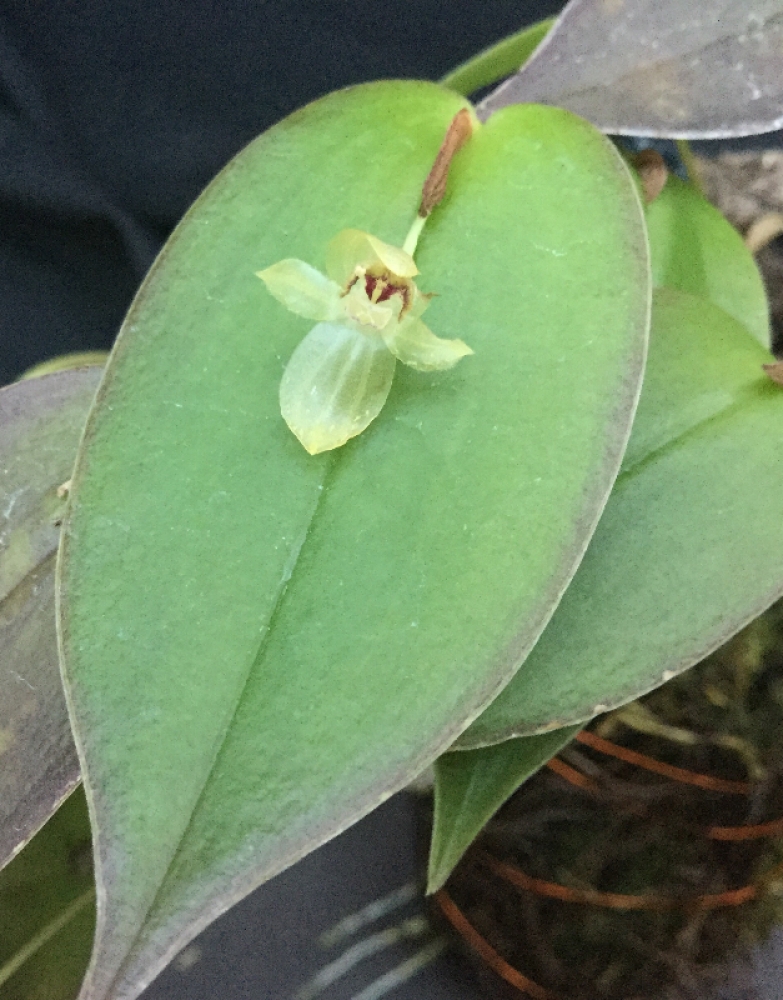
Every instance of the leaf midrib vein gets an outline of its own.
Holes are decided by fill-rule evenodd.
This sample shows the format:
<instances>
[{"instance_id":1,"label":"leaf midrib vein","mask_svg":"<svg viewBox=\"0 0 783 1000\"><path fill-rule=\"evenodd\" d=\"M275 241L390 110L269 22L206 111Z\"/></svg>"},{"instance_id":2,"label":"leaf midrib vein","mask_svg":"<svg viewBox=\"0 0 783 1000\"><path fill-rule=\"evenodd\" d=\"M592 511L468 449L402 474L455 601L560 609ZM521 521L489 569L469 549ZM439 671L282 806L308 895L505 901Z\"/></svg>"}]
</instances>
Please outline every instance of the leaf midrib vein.
<instances>
[{"instance_id":1,"label":"leaf midrib vein","mask_svg":"<svg viewBox=\"0 0 783 1000\"><path fill-rule=\"evenodd\" d=\"M762 398L758 393L759 386L757 382L753 382L735 391L735 397L733 401L721 409L714 412L707 417L689 426L679 433L641 456L627 468L622 468L618 475L613 488L631 479L641 472L646 465L683 443L686 439L699 433L710 425L724 420L734 412L743 409L748 402Z\"/></svg>"},{"instance_id":2,"label":"leaf midrib vein","mask_svg":"<svg viewBox=\"0 0 783 1000\"><path fill-rule=\"evenodd\" d=\"M199 792L161 879L142 920L112 980L112 987L119 980L138 941L150 915L154 910L167 880L182 849L184 842L196 816L220 757L255 668L271 635L274 621L281 607L290 582L293 577L301 555L321 508L328 480L338 464L339 454L333 453L325 467L310 516L297 547L295 557L290 561L281 579L277 595L269 614L266 627L254 656L250 658L246 676L220 738L216 742L216 749ZM750 399L758 395L758 383L754 382L740 389L734 401L726 407L695 424L639 459L629 468L622 471L617 477L616 484L627 481L640 472L646 465L711 424L722 420L736 410L743 408Z\"/></svg>"},{"instance_id":3,"label":"leaf midrib vein","mask_svg":"<svg viewBox=\"0 0 783 1000\"><path fill-rule=\"evenodd\" d=\"M240 687L238 695L221 734L216 741L214 754L205 774L203 782L174 849L144 916L111 981L111 988L116 985L123 973L145 926L154 910L175 864L203 800L252 677L271 635L274 621L281 607L290 582L294 575L302 551L311 533L327 489L327 483L338 463L339 454L332 452L328 457L320 482L316 488L316 498L298 544L292 547L292 555L285 565L274 602L270 610L264 630L254 655L250 657L246 676Z\"/></svg>"}]
</instances>

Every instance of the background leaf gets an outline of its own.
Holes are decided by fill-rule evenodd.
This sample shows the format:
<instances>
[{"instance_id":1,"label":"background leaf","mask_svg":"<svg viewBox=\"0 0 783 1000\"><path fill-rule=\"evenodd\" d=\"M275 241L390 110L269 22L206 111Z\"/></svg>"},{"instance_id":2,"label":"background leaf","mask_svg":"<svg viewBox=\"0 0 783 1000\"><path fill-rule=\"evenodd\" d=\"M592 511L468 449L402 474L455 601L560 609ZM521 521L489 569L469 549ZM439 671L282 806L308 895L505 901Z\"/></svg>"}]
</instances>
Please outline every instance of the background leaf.
<instances>
[{"instance_id":1,"label":"background leaf","mask_svg":"<svg viewBox=\"0 0 783 1000\"><path fill-rule=\"evenodd\" d=\"M43 824L79 781L79 769L60 680L56 641L54 599L54 559L60 533L58 522L64 511L65 501L57 496L57 488L70 478L81 431L101 373L100 368L88 368L21 382L0 390L0 647L3 653L0 668L0 868L6 863Z\"/></svg>"},{"instance_id":2,"label":"background leaf","mask_svg":"<svg viewBox=\"0 0 783 1000\"><path fill-rule=\"evenodd\" d=\"M109 356L107 351L81 351L56 356L38 364L27 370L20 376L20 380L35 378L44 375L69 370L94 366L104 366Z\"/></svg>"},{"instance_id":3,"label":"background leaf","mask_svg":"<svg viewBox=\"0 0 783 1000\"><path fill-rule=\"evenodd\" d=\"M646 208L654 285L672 287L710 300L740 322L767 348L770 343L769 307L762 279L752 255L738 232L715 207L708 202L692 185L670 174L661 194Z\"/></svg>"},{"instance_id":4,"label":"background leaf","mask_svg":"<svg viewBox=\"0 0 783 1000\"><path fill-rule=\"evenodd\" d=\"M584 560L544 634L515 679L461 737L458 745L470 747L585 720L643 694L704 657L765 609L783 590L783 454L780 447L783 393L760 369L769 356L740 324L710 303L674 290L658 289L654 295L650 350L642 396L622 470Z\"/></svg>"},{"instance_id":5,"label":"background leaf","mask_svg":"<svg viewBox=\"0 0 783 1000\"><path fill-rule=\"evenodd\" d=\"M555 22L555 18L548 18L526 28L504 39L461 64L440 80L441 85L467 96L505 76L513 73L529 59Z\"/></svg>"},{"instance_id":6,"label":"background leaf","mask_svg":"<svg viewBox=\"0 0 783 1000\"><path fill-rule=\"evenodd\" d=\"M492 816L520 785L570 742L580 727L572 726L539 735L511 739L488 747L444 754L435 763L435 795L434 818L429 860L427 892L432 893L441 888L464 853Z\"/></svg>"},{"instance_id":7,"label":"background leaf","mask_svg":"<svg viewBox=\"0 0 783 1000\"><path fill-rule=\"evenodd\" d=\"M0 874L0 994L4 1000L74 1000L89 960L95 919L89 820L83 791L77 790L14 860Z\"/></svg>"},{"instance_id":8,"label":"background leaf","mask_svg":"<svg viewBox=\"0 0 783 1000\"><path fill-rule=\"evenodd\" d=\"M627 3L598 0L570 0L547 39L523 68L486 98L478 108L481 118L514 102L542 102L565 107L587 118L604 131L616 134L690 138L721 138L768 132L783 126L783 78L780 55L783 44L783 0L658 0L635 0Z\"/></svg>"},{"instance_id":9,"label":"background leaf","mask_svg":"<svg viewBox=\"0 0 783 1000\"><path fill-rule=\"evenodd\" d=\"M574 569L614 477L638 387L648 319L649 271L641 209L628 172L610 142L584 122L561 110L513 107L475 134L452 165L449 193L426 227L417 256L423 290L439 292L426 317L439 336L462 336L477 353L447 373L424 375L399 366L388 404L369 430L335 453L310 458L284 426L276 402L282 367L309 327L269 297L254 272L290 255L321 266L328 240L350 225L399 243L411 222L424 178L461 98L432 84L387 83L349 89L316 102L275 127L234 160L186 217L147 280L124 326L86 432L61 557L61 627L68 685L97 833L98 945L83 997L133 997L195 932L257 885L375 807L436 757L507 681L531 646Z\"/></svg>"}]
</instances>

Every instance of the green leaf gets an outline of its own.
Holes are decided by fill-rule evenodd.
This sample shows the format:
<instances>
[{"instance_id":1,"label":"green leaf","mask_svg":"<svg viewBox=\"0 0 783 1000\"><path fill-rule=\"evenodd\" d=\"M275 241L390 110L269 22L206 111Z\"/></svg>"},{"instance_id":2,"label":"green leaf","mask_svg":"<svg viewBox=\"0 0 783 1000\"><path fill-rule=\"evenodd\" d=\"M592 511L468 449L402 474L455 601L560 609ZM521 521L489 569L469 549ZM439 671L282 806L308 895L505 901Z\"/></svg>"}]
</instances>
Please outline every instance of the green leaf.
<instances>
[{"instance_id":1,"label":"green leaf","mask_svg":"<svg viewBox=\"0 0 783 1000\"><path fill-rule=\"evenodd\" d=\"M770 605L783 591L783 464L779 440L783 417L783 392L760 369L769 356L739 323L710 303L671 289L659 289L654 296L650 351L642 396L623 468L589 548L570 587L524 667L493 704L460 738L460 746L477 746L583 720L635 698L702 659Z\"/></svg>"},{"instance_id":2,"label":"green leaf","mask_svg":"<svg viewBox=\"0 0 783 1000\"><path fill-rule=\"evenodd\" d=\"M89 960L95 920L94 894L90 845L90 828L85 798L81 790L77 790L22 851L0 874L0 994L4 1000L74 1000Z\"/></svg>"},{"instance_id":3,"label":"green leaf","mask_svg":"<svg viewBox=\"0 0 783 1000\"><path fill-rule=\"evenodd\" d=\"M783 126L783 81L778 60L783 22L783 0L732 2L725 0L662 0L630 3L569 0L545 44L515 75L490 94L478 107L482 118L513 102L544 102L567 108L588 119L607 133L682 138L722 138L770 132Z\"/></svg>"},{"instance_id":4,"label":"green leaf","mask_svg":"<svg viewBox=\"0 0 783 1000\"><path fill-rule=\"evenodd\" d=\"M647 207L647 219L654 285L675 288L709 300L739 321L767 348L770 343L769 307L762 279L753 257L739 234L720 212L703 197L694 186L670 174L661 194Z\"/></svg>"},{"instance_id":5,"label":"green leaf","mask_svg":"<svg viewBox=\"0 0 783 1000\"><path fill-rule=\"evenodd\" d=\"M555 18L548 18L532 25L494 44L458 66L443 77L440 81L441 85L467 96L518 70L531 56L546 36L555 22Z\"/></svg>"},{"instance_id":6,"label":"green leaf","mask_svg":"<svg viewBox=\"0 0 783 1000\"><path fill-rule=\"evenodd\" d=\"M254 275L282 258L298 258L320 268L330 239L353 226L399 246L415 213L421 187L461 98L434 85L405 82L354 87L308 106L251 144L216 180L180 225L140 292L121 334L85 435L61 557L61 633L66 675L96 828L100 910L96 953L83 997L134 997L193 935L244 894L374 808L436 757L509 679L535 640L572 573L613 481L638 387L648 319L649 274L641 209L625 165L602 135L566 112L516 107L477 131L452 165L449 192L424 229L417 255L421 289L438 293L426 315L438 336L463 335L476 355L445 373L423 374L399 365L387 405L371 427L338 451L310 458L278 413L278 388L284 365L312 323L283 310Z\"/></svg>"},{"instance_id":7,"label":"green leaf","mask_svg":"<svg viewBox=\"0 0 783 1000\"><path fill-rule=\"evenodd\" d=\"M100 369L90 368L21 382L0 390L0 647L3 656L0 674L0 869L19 850L69 794L79 779L79 768L59 676L54 609L54 560L65 502L56 491L71 475L80 434L100 376Z\"/></svg>"},{"instance_id":8,"label":"green leaf","mask_svg":"<svg viewBox=\"0 0 783 1000\"><path fill-rule=\"evenodd\" d=\"M572 726L539 735L510 739L492 746L444 754L435 763L435 797L434 820L429 858L427 892L432 893L441 888L465 852L493 815L518 787L570 742L580 727Z\"/></svg>"}]
</instances>

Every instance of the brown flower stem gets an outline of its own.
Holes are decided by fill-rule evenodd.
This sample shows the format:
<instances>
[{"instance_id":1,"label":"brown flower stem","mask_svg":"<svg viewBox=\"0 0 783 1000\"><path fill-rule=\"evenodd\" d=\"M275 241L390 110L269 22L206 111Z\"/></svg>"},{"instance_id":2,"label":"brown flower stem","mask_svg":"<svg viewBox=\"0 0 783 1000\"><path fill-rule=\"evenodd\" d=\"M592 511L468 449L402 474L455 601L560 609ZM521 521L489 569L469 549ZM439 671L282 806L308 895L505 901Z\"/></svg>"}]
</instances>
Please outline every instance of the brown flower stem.
<instances>
[{"instance_id":1,"label":"brown flower stem","mask_svg":"<svg viewBox=\"0 0 783 1000\"><path fill-rule=\"evenodd\" d=\"M449 170L453 158L471 136L473 129L473 124L470 110L464 108L452 119L434 163L423 185L421 203L417 214L425 219L442 199L445 194Z\"/></svg>"}]
</instances>

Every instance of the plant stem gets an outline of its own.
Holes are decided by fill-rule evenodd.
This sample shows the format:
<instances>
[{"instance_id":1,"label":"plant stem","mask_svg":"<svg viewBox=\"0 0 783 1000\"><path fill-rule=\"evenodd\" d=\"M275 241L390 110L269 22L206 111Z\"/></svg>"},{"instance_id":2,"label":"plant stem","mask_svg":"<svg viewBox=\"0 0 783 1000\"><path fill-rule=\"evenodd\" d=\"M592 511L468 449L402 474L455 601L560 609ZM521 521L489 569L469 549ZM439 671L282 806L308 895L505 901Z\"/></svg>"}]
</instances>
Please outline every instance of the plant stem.
<instances>
[{"instance_id":1,"label":"plant stem","mask_svg":"<svg viewBox=\"0 0 783 1000\"><path fill-rule=\"evenodd\" d=\"M403 251L407 253L412 257L414 256L419 237L426 221L426 217L417 215L406 237L402 247Z\"/></svg>"},{"instance_id":2,"label":"plant stem","mask_svg":"<svg viewBox=\"0 0 783 1000\"><path fill-rule=\"evenodd\" d=\"M45 926L25 945L0 968L0 988L38 951L43 947L65 927L88 903L94 899L95 887L91 887L75 899L55 918Z\"/></svg>"},{"instance_id":3,"label":"plant stem","mask_svg":"<svg viewBox=\"0 0 783 1000\"><path fill-rule=\"evenodd\" d=\"M703 195L704 191L700 176L696 158L688 141L683 139L675 140L677 149L681 159L686 169L689 182Z\"/></svg>"}]
</instances>

